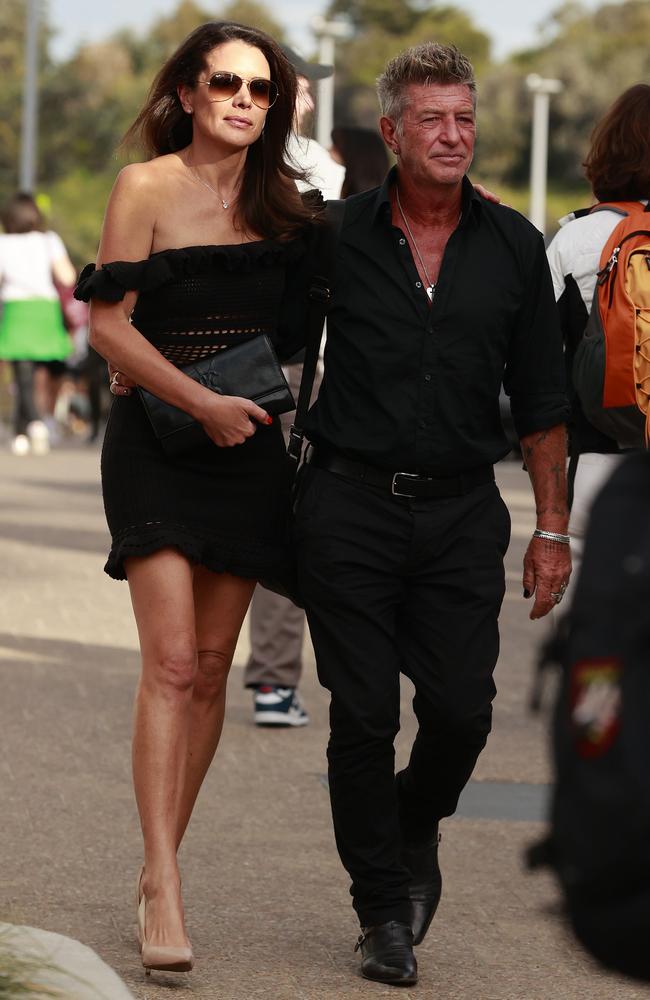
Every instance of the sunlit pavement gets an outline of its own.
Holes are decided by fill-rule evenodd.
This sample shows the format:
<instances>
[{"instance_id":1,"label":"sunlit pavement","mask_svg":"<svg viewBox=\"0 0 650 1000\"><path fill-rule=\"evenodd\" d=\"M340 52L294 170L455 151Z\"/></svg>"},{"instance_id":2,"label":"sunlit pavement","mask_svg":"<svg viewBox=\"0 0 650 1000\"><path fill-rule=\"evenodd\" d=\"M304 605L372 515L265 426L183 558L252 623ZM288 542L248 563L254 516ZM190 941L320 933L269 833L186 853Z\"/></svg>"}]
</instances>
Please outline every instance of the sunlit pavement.
<instances>
[{"instance_id":1,"label":"sunlit pavement","mask_svg":"<svg viewBox=\"0 0 650 1000\"><path fill-rule=\"evenodd\" d=\"M0 918L72 935L92 947L125 979L137 997L191 996L243 1000L324 1000L395 996L395 989L361 981L353 946L357 932L343 873L335 851L324 779L328 700L317 684L310 648L302 691L312 719L305 729L275 732L252 726L250 697L241 684L247 641L241 638L232 675L226 730L181 853L188 924L198 962L192 975L144 977L135 945L132 888L140 857L139 832L130 783L130 716L139 659L127 588L102 574L107 541L98 482L98 451L77 446L39 458L17 458L0 452L0 784L2 853ZM428 937L418 951L420 985L399 995L447 1000L631 1000L647 993L599 972L565 934L555 911L556 893L550 877L523 872L522 850L540 835L549 770L545 753L547 721L529 716L526 705L537 643L547 626L528 621L529 606L521 597L521 558L535 518L526 476L514 461L498 468L498 477L513 517L493 734L455 818L444 823L441 856L444 879L443 901ZM409 690L404 686L404 723L398 754L401 761L413 734Z\"/></svg>"}]
</instances>

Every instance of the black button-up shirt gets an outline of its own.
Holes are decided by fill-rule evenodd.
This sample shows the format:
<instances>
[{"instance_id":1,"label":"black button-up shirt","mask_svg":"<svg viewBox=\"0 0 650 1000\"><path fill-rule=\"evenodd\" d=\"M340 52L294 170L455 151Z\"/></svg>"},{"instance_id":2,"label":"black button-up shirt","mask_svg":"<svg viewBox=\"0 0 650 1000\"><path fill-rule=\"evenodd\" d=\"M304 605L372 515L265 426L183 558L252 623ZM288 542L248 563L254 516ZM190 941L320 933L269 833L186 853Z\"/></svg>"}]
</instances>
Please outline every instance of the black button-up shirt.
<instances>
[{"instance_id":1,"label":"black button-up shirt","mask_svg":"<svg viewBox=\"0 0 650 1000\"><path fill-rule=\"evenodd\" d=\"M338 251L332 305L329 313L324 382L306 423L308 439L360 461L391 470L452 474L495 462L509 452L498 409L501 382L510 398L514 424L520 437L563 423L568 418L561 333L542 237L536 229L514 210L482 200L466 178L463 182L461 221L447 242L432 305L420 280L404 231L392 225L389 189L395 178L392 170L382 187L348 199Z\"/></svg>"}]
</instances>

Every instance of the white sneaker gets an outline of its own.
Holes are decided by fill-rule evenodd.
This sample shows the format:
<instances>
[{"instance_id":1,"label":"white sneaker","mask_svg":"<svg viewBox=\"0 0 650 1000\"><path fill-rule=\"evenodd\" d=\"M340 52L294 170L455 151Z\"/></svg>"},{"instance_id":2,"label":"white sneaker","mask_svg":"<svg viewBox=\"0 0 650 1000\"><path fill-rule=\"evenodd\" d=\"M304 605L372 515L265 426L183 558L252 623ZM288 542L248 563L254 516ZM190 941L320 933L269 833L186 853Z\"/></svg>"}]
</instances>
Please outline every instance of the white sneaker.
<instances>
[{"instance_id":1,"label":"white sneaker","mask_svg":"<svg viewBox=\"0 0 650 1000\"><path fill-rule=\"evenodd\" d=\"M20 434L13 438L10 446L12 454L21 457L26 456L30 451L30 442L28 437L24 434Z\"/></svg>"},{"instance_id":2,"label":"white sneaker","mask_svg":"<svg viewBox=\"0 0 650 1000\"><path fill-rule=\"evenodd\" d=\"M36 420L29 423L26 428L32 453L40 456L48 454L50 450L50 435L47 427L43 421Z\"/></svg>"},{"instance_id":3,"label":"white sneaker","mask_svg":"<svg viewBox=\"0 0 650 1000\"><path fill-rule=\"evenodd\" d=\"M289 727L303 726L309 723L309 717L302 704L299 694L294 688L284 688L272 685L259 685L254 692L254 721L257 726Z\"/></svg>"}]
</instances>

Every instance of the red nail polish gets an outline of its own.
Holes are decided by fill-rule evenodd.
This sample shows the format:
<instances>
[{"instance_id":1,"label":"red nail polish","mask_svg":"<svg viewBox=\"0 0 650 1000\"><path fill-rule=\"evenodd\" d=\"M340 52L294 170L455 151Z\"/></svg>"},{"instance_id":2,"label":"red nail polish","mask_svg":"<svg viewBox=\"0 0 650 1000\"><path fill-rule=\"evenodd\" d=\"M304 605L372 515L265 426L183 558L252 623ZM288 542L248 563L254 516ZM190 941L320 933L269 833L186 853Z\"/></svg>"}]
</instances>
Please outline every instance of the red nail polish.
<instances>
[{"instance_id":1,"label":"red nail polish","mask_svg":"<svg viewBox=\"0 0 650 1000\"><path fill-rule=\"evenodd\" d=\"M271 425L273 422L273 417L271 416L267 416L266 421L265 421L267 425Z\"/></svg>"}]
</instances>

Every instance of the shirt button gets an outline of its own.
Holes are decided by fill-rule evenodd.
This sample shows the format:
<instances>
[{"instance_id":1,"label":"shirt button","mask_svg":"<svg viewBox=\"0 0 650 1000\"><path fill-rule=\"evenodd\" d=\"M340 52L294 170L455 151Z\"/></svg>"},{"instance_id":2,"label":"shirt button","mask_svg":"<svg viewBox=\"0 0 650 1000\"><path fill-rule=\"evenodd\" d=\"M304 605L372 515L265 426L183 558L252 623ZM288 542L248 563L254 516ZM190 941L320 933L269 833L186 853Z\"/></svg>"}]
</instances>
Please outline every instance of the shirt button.
<instances>
[{"instance_id":1,"label":"shirt button","mask_svg":"<svg viewBox=\"0 0 650 1000\"><path fill-rule=\"evenodd\" d=\"M400 238L399 243L399 245L403 245L402 246L406 244L406 242L405 238Z\"/></svg>"},{"instance_id":2,"label":"shirt button","mask_svg":"<svg viewBox=\"0 0 650 1000\"><path fill-rule=\"evenodd\" d=\"M422 287L422 283L419 281L417 281L416 284L416 288L418 288L418 289Z\"/></svg>"},{"instance_id":3,"label":"shirt button","mask_svg":"<svg viewBox=\"0 0 650 1000\"><path fill-rule=\"evenodd\" d=\"M430 382L431 380L431 376L430 374L426 374L424 375L424 379L426 382Z\"/></svg>"}]
</instances>

